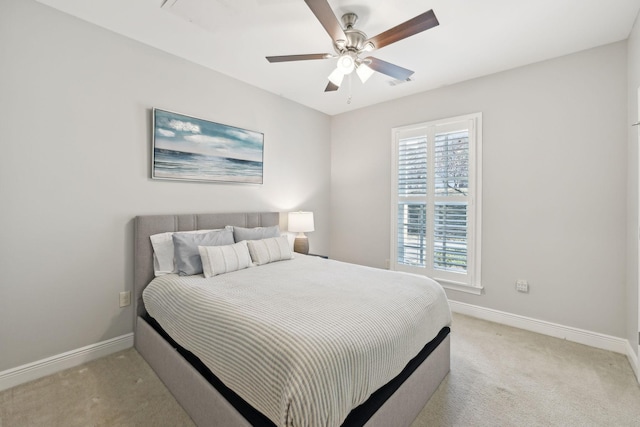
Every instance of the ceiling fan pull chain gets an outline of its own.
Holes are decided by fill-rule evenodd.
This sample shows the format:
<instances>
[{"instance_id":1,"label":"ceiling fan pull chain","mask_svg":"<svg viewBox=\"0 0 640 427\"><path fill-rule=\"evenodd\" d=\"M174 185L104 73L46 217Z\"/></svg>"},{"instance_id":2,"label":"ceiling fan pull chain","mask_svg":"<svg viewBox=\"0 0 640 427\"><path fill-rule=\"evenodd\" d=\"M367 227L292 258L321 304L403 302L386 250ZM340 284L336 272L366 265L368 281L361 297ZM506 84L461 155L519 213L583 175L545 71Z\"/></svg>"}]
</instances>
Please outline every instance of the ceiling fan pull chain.
<instances>
[{"instance_id":1,"label":"ceiling fan pull chain","mask_svg":"<svg viewBox=\"0 0 640 427\"><path fill-rule=\"evenodd\" d=\"M348 75L349 89L349 95L347 100L347 104L350 104L352 99L352 74L350 74Z\"/></svg>"}]
</instances>

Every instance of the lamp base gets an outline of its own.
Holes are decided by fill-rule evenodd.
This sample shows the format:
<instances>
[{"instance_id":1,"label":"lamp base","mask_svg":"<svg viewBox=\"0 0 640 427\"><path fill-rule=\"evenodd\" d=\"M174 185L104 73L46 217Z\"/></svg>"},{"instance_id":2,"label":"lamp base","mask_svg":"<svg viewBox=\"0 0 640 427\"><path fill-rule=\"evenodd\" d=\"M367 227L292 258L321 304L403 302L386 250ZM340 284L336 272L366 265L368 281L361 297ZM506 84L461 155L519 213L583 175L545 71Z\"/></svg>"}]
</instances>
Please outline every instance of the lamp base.
<instances>
[{"instance_id":1,"label":"lamp base","mask_svg":"<svg viewBox=\"0 0 640 427\"><path fill-rule=\"evenodd\" d=\"M303 254L307 255L309 251L309 246L308 239L305 235L304 237L296 237L294 241L294 252Z\"/></svg>"}]
</instances>

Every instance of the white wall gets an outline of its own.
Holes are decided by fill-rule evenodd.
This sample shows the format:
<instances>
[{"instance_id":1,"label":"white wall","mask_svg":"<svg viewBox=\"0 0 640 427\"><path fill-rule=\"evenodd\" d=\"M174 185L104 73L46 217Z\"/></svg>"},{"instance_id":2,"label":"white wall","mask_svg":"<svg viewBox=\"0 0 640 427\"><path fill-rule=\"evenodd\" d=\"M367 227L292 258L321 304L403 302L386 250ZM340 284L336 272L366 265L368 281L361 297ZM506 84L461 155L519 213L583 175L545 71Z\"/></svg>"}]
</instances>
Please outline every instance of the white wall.
<instances>
[{"instance_id":1,"label":"white wall","mask_svg":"<svg viewBox=\"0 0 640 427\"><path fill-rule=\"evenodd\" d=\"M627 220L627 249L628 253L627 272L627 287L626 310L627 337L634 352L638 353L639 310L638 281L638 229L638 160L639 156L638 147L639 141L638 137L639 127L630 127L640 119L638 112L638 88L640 88L640 23L637 17L635 24L627 43L628 65L628 119L627 123L628 129L628 151L627 162L628 168L627 197L628 201Z\"/></svg>"},{"instance_id":2,"label":"white wall","mask_svg":"<svg viewBox=\"0 0 640 427\"><path fill-rule=\"evenodd\" d=\"M316 231L310 234L311 252L328 253L330 169L330 117L71 17L32 1L4 0L0 3L0 254L0 371L132 332L133 315L131 307L118 308L118 292L132 289L132 218L139 214L309 209L315 212ZM265 133L264 185L239 185L150 181L150 108L159 107Z\"/></svg>"},{"instance_id":3,"label":"white wall","mask_svg":"<svg viewBox=\"0 0 640 427\"><path fill-rule=\"evenodd\" d=\"M331 179L331 257L382 268L389 257L391 127L478 112L483 112L484 142L482 280L486 294L478 296L448 290L450 299L618 337L627 337L624 315L626 270L627 124L626 43L621 42L339 115L332 118ZM514 288L516 279L527 279L530 284L530 294L518 294Z\"/></svg>"},{"instance_id":4,"label":"white wall","mask_svg":"<svg viewBox=\"0 0 640 427\"><path fill-rule=\"evenodd\" d=\"M629 122L637 117L636 89L640 84L640 31L638 23L628 43L614 44L329 118L322 114L68 16L29 0L3 0L0 4L0 269L0 371L132 332L132 309L118 309L118 292L132 288L132 219L135 215L186 212L310 209L315 213L316 231L310 235L311 252L329 253L335 258L383 268L389 256L390 188L390 128L397 126L480 111L484 118L484 211L483 278L486 294L478 297L449 291L452 299L629 339L637 345L638 282L637 277L637 133L629 131ZM150 181L149 176L150 136L150 108L155 106L265 133L265 182L262 186ZM531 294L516 294L513 284L518 277L530 280ZM626 306L626 318L619 313Z\"/></svg>"}]
</instances>

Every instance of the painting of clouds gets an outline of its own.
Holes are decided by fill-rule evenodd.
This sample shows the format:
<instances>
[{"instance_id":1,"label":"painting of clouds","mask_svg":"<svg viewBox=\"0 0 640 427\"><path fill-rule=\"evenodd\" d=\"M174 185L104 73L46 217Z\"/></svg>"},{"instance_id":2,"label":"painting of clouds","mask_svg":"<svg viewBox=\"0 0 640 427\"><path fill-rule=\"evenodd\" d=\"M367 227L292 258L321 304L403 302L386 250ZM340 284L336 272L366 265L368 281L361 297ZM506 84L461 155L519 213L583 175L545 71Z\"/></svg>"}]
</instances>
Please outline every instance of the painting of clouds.
<instances>
[{"instance_id":1,"label":"painting of clouds","mask_svg":"<svg viewBox=\"0 0 640 427\"><path fill-rule=\"evenodd\" d=\"M263 153L264 135L260 133L153 108L153 130L152 179L170 179L196 181L214 181L252 183L263 184Z\"/></svg>"}]
</instances>

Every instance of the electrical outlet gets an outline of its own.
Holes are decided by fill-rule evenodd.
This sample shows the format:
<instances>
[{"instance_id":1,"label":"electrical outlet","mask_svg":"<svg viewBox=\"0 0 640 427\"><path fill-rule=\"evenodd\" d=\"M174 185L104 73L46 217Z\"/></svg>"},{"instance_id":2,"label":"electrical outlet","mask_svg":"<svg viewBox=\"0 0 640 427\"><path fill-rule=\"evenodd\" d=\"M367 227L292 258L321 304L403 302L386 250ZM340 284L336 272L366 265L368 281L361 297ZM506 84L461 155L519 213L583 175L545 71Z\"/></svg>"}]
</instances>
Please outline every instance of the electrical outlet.
<instances>
[{"instance_id":1,"label":"electrical outlet","mask_svg":"<svg viewBox=\"0 0 640 427\"><path fill-rule=\"evenodd\" d=\"M387 259L385 261L385 267L386 269L390 269L390 261L391 260Z\"/></svg>"},{"instance_id":2,"label":"electrical outlet","mask_svg":"<svg viewBox=\"0 0 640 427\"><path fill-rule=\"evenodd\" d=\"M529 292L529 286L527 281L525 280L520 279L516 281L516 289L518 292L527 293Z\"/></svg>"},{"instance_id":3,"label":"electrical outlet","mask_svg":"<svg viewBox=\"0 0 640 427\"><path fill-rule=\"evenodd\" d=\"M131 295L130 291L123 291L125 292L120 292L119 297L119 305L121 308L127 306L131 305Z\"/></svg>"}]
</instances>

